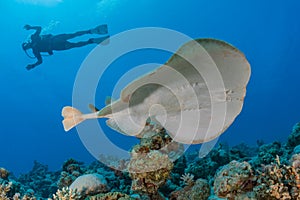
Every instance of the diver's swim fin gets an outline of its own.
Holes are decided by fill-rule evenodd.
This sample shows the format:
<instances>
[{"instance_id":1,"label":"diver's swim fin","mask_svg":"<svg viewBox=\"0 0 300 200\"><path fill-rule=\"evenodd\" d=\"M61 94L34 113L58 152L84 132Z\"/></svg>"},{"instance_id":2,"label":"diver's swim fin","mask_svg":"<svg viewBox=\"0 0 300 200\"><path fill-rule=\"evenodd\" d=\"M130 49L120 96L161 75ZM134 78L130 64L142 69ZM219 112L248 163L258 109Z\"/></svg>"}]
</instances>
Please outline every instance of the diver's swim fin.
<instances>
[{"instance_id":1,"label":"diver's swim fin","mask_svg":"<svg viewBox=\"0 0 300 200\"><path fill-rule=\"evenodd\" d=\"M102 43L100 44L105 45L109 44L109 37L111 36L104 36L106 37L94 38L91 39L93 43L99 44Z\"/></svg>"},{"instance_id":2,"label":"diver's swim fin","mask_svg":"<svg viewBox=\"0 0 300 200\"><path fill-rule=\"evenodd\" d=\"M92 34L107 34L108 32L108 28L106 24L102 25L100 25L90 30Z\"/></svg>"}]
</instances>

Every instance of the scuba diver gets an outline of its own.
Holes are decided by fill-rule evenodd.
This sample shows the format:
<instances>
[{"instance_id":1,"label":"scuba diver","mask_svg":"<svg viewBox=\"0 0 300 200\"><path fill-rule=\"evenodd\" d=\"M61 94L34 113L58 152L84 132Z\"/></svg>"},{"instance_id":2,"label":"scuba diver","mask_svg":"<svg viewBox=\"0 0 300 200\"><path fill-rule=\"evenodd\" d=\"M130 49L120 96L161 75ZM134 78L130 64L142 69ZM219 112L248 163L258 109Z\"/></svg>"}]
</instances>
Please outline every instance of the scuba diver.
<instances>
[{"instance_id":1,"label":"scuba diver","mask_svg":"<svg viewBox=\"0 0 300 200\"><path fill-rule=\"evenodd\" d=\"M96 38L91 38L86 41L74 42L75 43L67 41L72 38L88 34L108 34L107 24L104 25L100 25L92 29L88 30L75 32L76 33L66 34L53 35L51 34L41 35L42 28L39 26L35 26L25 25L23 29L30 30L35 30L35 33L30 36L31 41L26 42L22 43L22 47L26 54L31 57L26 51L31 48L34 56L37 60L37 62L33 64L28 64L26 68L28 71L39 65L43 62L42 56L41 52L45 52L49 54L49 55L53 55L53 50L59 51L62 50L67 50L72 48L81 47L90 44L99 44L105 40L109 38L109 36L107 36Z\"/></svg>"}]
</instances>

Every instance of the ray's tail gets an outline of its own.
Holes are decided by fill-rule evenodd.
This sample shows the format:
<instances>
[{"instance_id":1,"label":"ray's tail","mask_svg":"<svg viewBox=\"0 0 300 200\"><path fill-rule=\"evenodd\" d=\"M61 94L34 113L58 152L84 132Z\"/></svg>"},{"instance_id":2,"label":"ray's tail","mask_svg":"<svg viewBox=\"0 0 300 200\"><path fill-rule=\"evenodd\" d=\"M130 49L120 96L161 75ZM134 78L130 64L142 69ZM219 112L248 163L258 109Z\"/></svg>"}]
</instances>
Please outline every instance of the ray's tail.
<instances>
[{"instance_id":1,"label":"ray's tail","mask_svg":"<svg viewBox=\"0 0 300 200\"><path fill-rule=\"evenodd\" d=\"M75 108L69 106L65 106L62 111L62 115L64 118L64 120L62 121L64 128L65 131L68 131L86 119L82 113L78 110Z\"/></svg>"}]
</instances>

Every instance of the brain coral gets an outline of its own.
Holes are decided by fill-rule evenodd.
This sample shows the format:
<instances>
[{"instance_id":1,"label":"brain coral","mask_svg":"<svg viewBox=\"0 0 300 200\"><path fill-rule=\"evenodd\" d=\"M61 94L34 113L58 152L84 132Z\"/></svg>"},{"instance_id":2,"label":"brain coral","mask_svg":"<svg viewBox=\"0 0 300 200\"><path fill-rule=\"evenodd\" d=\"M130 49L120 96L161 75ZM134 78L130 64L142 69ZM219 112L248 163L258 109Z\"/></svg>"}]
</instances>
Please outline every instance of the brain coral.
<instances>
[{"instance_id":1,"label":"brain coral","mask_svg":"<svg viewBox=\"0 0 300 200\"><path fill-rule=\"evenodd\" d=\"M108 190L107 182L103 176L99 174L95 173L96 174L88 174L80 176L71 184L69 188L73 190L75 190L83 196L98 194L98 193L105 192Z\"/></svg>"},{"instance_id":2,"label":"brain coral","mask_svg":"<svg viewBox=\"0 0 300 200\"><path fill-rule=\"evenodd\" d=\"M241 193L247 192L253 188L253 176L254 178L253 172L249 163L245 162L243 162L231 161L230 163L222 167L219 172L215 175L214 186L214 190L218 197L224 198L233 199Z\"/></svg>"}]
</instances>

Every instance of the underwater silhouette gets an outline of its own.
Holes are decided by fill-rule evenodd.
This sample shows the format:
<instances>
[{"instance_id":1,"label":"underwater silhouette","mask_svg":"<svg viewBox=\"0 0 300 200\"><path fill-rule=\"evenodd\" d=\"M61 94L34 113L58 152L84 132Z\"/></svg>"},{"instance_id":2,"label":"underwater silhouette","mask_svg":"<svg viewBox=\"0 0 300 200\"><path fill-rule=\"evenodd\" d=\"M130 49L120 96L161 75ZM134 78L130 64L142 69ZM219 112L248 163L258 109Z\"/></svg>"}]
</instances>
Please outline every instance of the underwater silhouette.
<instances>
[{"instance_id":1,"label":"underwater silhouette","mask_svg":"<svg viewBox=\"0 0 300 200\"><path fill-rule=\"evenodd\" d=\"M73 48L85 46L91 44L99 44L105 40L109 38L109 36L107 36L96 38L91 38L86 41L74 42L70 42L67 40L80 36L87 34L108 34L108 29L106 24L100 25L92 29L82 31L78 31L74 33L68 34L57 34L59 35L45 34L46 35L41 34L42 28L41 26L37 26L25 25L23 29L30 30L35 30L35 33L30 36L31 40L26 42L22 43L22 47L26 54L30 57L27 53L27 49L32 49L33 54L37 61L35 63L27 65L26 70L30 70L39 65L43 62L42 56L42 52L48 53L48 55L53 55L53 50L59 51L71 49Z\"/></svg>"}]
</instances>

